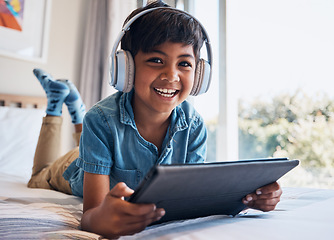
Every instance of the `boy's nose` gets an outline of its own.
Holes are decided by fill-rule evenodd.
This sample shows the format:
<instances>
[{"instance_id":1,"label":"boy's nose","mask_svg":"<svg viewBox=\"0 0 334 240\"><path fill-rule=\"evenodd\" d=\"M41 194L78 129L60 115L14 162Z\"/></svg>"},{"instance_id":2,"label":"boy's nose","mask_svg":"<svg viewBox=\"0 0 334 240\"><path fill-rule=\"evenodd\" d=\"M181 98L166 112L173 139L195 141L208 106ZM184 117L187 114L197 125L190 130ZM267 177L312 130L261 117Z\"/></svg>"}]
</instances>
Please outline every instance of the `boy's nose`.
<instances>
[{"instance_id":1,"label":"boy's nose","mask_svg":"<svg viewBox=\"0 0 334 240\"><path fill-rule=\"evenodd\" d=\"M180 77L178 75L176 71L168 71L170 72L163 73L160 75L160 79L163 80L167 80L169 82L176 82L180 81Z\"/></svg>"}]
</instances>

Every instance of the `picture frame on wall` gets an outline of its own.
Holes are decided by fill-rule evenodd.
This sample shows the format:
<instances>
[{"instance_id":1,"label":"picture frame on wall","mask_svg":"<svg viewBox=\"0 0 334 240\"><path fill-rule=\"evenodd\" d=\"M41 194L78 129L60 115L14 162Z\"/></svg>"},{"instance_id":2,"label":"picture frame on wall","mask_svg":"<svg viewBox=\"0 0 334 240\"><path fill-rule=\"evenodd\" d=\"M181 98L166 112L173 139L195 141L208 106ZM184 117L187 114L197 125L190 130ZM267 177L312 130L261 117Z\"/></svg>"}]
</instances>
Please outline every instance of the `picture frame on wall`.
<instances>
[{"instance_id":1,"label":"picture frame on wall","mask_svg":"<svg viewBox=\"0 0 334 240\"><path fill-rule=\"evenodd\" d=\"M50 18L51 0L0 0L0 55L23 60L46 63L48 45L49 25Z\"/></svg>"}]
</instances>

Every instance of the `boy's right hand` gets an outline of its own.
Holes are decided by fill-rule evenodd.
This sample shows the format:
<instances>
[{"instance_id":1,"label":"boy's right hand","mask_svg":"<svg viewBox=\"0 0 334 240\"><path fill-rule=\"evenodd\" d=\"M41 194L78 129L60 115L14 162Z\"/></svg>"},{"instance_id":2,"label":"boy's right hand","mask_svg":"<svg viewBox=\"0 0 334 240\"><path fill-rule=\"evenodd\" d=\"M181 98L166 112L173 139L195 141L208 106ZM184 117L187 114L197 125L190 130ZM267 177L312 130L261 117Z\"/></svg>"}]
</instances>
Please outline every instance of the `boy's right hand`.
<instances>
[{"instance_id":1,"label":"boy's right hand","mask_svg":"<svg viewBox=\"0 0 334 240\"><path fill-rule=\"evenodd\" d=\"M98 208L99 214L98 214L103 220L104 229L105 231L103 235L110 238L116 238L125 235L131 235L141 231L145 229L151 223L159 220L165 213L164 209L157 209L154 204L136 204L125 201L123 197L130 197L134 191L128 187L125 183L118 183L106 196L104 200Z\"/></svg>"}]
</instances>

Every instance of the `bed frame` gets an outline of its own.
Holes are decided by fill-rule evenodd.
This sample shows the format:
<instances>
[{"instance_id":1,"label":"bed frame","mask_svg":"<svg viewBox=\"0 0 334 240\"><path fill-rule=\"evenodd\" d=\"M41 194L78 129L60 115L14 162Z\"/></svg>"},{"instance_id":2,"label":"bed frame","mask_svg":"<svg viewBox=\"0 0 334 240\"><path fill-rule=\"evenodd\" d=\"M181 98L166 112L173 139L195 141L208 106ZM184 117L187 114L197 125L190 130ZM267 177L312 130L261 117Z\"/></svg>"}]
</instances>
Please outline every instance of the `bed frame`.
<instances>
[{"instance_id":1,"label":"bed frame","mask_svg":"<svg viewBox=\"0 0 334 240\"><path fill-rule=\"evenodd\" d=\"M37 108L41 109L46 108L47 103L47 99L44 97L27 96L23 95L3 94L0 93L0 106L16 107L21 108Z\"/></svg>"}]
</instances>

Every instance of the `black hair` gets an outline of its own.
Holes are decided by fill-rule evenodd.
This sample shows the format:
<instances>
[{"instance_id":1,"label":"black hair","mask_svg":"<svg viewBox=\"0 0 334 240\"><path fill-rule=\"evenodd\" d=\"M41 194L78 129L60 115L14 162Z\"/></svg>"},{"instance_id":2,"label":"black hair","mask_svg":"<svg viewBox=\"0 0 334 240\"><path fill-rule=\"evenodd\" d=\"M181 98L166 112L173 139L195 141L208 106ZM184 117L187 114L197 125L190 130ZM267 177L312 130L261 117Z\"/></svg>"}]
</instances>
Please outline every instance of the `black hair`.
<instances>
[{"instance_id":1,"label":"black hair","mask_svg":"<svg viewBox=\"0 0 334 240\"><path fill-rule=\"evenodd\" d=\"M174 9L170 8L171 9L157 9L142 16L132 23L129 30L124 35L121 42L121 48L124 50L130 51L133 57L137 54L139 50L146 52L150 52L155 47L167 41L178 43L183 43L187 45L192 45L193 47L196 60L199 60L200 50L203 44L204 38L203 30L200 24L192 17ZM143 11L151 8L162 7L171 7L161 1L155 1L144 7L134 10L127 18L124 23L124 25L134 16Z\"/></svg>"}]
</instances>

